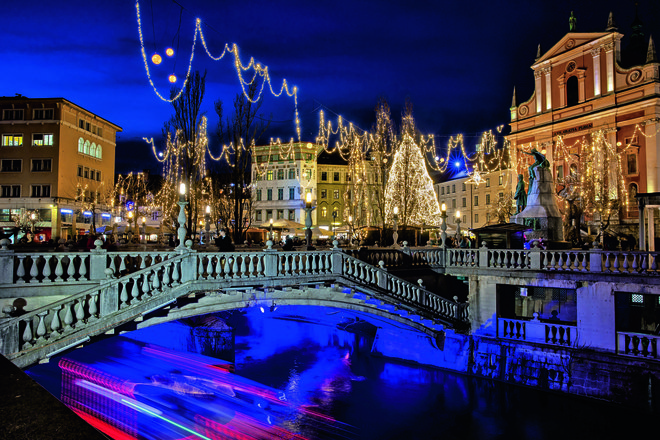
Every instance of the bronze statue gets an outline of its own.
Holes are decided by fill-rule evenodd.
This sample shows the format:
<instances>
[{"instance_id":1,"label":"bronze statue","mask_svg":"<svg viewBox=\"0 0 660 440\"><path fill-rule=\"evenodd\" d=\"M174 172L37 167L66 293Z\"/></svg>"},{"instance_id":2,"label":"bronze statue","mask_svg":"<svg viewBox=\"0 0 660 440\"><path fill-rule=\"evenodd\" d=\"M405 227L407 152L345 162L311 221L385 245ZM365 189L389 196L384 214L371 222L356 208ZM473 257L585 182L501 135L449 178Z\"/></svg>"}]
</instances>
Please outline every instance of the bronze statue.
<instances>
[{"instance_id":1,"label":"bronze statue","mask_svg":"<svg viewBox=\"0 0 660 440\"><path fill-rule=\"evenodd\" d=\"M549 168L549 162L544 155L535 148L532 148L531 153L526 152L521 150L523 154L531 155L535 158L535 162L528 168L529 172L529 187L528 194L530 190L531 192L532 184L535 178L534 173L534 169L538 167L543 169L544 168Z\"/></svg>"},{"instance_id":2,"label":"bronze statue","mask_svg":"<svg viewBox=\"0 0 660 440\"><path fill-rule=\"evenodd\" d=\"M518 181L516 189L514 194L514 198L516 201L516 214L520 213L525 209L527 201L527 194L525 190L525 185L522 174L518 174Z\"/></svg>"},{"instance_id":3,"label":"bronze statue","mask_svg":"<svg viewBox=\"0 0 660 440\"><path fill-rule=\"evenodd\" d=\"M570 32L574 32L578 29L576 29L577 25L577 20L572 10L569 19L569 30Z\"/></svg>"}]
</instances>

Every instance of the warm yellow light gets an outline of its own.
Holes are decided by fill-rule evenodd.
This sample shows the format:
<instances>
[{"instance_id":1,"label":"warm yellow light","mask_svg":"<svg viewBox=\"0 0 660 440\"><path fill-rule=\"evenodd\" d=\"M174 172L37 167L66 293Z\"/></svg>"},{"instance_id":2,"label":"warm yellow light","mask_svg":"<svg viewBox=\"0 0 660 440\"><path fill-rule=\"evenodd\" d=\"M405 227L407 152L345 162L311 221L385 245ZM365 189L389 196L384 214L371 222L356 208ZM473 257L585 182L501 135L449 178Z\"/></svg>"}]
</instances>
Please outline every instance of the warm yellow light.
<instances>
[{"instance_id":1,"label":"warm yellow light","mask_svg":"<svg viewBox=\"0 0 660 440\"><path fill-rule=\"evenodd\" d=\"M151 60L153 63L153 64L157 65L161 64L162 60L162 58L159 54L155 53L152 57Z\"/></svg>"},{"instance_id":2,"label":"warm yellow light","mask_svg":"<svg viewBox=\"0 0 660 440\"><path fill-rule=\"evenodd\" d=\"M395 206L394 209L394 211L393 211L395 215L398 215L398 207Z\"/></svg>"},{"instance_id":3,"label":"warm yellow light","mask_svg":"<svg viewBox=\"0 0 660 440\"><path fill-rule=\"evenodd\" d=\"M141 219L141 221L143 224L146 223L146 218L143 216Z\"/></svg>"},{"instance_id":4,"label":"warm yellow light","mask_svg":"<svg viewBox=\"0 0 660 440\"><path fill-rule=\"evenodd\" d=\"M307 203L311 203L312 199L312 195L311 192L308 192L306 196L306 201Z\"/></svg>"},{"instance_id":5,"label":"warm yellow light","mask_svg":"<svg viewBox=\"0 0 660 440\"><path fill-rule=\"evenodd\" d=\"M177 78L175 74L170 74L172 75L169 75L168 79L170 83L175 83L177 80Z\"/></svg>"},{"instance_id":6,"label":"warm yellow light","mask_svg":"<svg viewBox=\"0 0 660 440\"><path fill-rule=\"evenodd\" d=\"M273 218L271 218L270 220L270 224L272 227L273 223Z\"/></svg>"},{"instance_id":7,"label":"warm yellow light","mask_svg":"<svg viewBox=\"0 0 660 440\"><path fill-rule=\"evenodd\" d=\"M179 189L180 196L181 195L185 195L186 191L186 187L185 183L181 183Z\"/></svg>"},{"instance_id":8,"label":"warm yellow light","mask_svg":"<svg viewBox=\"0 0 660 440\"><path fill-rule=\"evenodd\" d=\"M33 213L32 212L30 216L33 221L35 218L35 214Z\"/></svg>"},{"instance_id":9,"label":"warm yellow light","mask_svg":"<svg viewBox=\"0 0 660 440\"><path fill-rule=\"evenodd\" d=\"M441 208L441 209L444 213L446 210L446 204L444 203L442 203Z\"/></svg>"},{"instance_id":10,"label":"warm yellow light","mask_svg":"<svg viewBox=\"0 0 660 440\"><path fill-rule=\"evenodd\" d=\"M172 57L174 54L174 50L171 48L167 48L166 51L166 55L170 57Z\"/></svg>"},{"instance_id":11,"label":"warm yellow light","mask_svg":"<svg viewBox=\"0 0 660 440\"><path fill-rule=\"evenodd\" d=\"M457 219L460 218L460 211L456 211L456 217Z\"/></svg>"},{"instance_id":12,"label":"warm yellow light","mask_svg":"<svg viewBox=\"0 0 660 440\"><path fill-rule=\"evenodd\" d=\"M210 205L207 205L206 208L206 214L210 214L211 210L211 209Z\"/></svg>"},{"instance_id":13,"label":"warm yellow light","mask_svg":"<svg viewBox=\"0 0 660 440\"><path fill-rule=\"evenodd\" d=\"M348 219L349 223L353 222L352 221L352 217L350 214Z\"/></svg>"},{"instance_id":14,"label":"warm yellow light","mask_svg":"<svg viewBox=\"0 0 660 440\"><path fill-rule=\"evenodd\" d=\"M128 218L131 219L133 218L133 213L134 212L130 211L128 213Z\"/></svg>"}]
</instances>

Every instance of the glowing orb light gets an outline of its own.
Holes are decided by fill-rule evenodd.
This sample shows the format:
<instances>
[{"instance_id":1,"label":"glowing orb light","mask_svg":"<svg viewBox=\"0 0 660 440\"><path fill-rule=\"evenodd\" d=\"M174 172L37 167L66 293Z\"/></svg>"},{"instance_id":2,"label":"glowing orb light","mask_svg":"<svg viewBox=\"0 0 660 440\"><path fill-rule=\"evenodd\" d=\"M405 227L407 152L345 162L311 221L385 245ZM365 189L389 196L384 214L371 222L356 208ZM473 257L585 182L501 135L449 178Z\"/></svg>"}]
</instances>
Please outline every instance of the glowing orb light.
<instances>
[{"instance_id":1,"label":"glowing orb light","mask_svg":"<svg viewBox=\"0 0 660 440\"><path fill-rule=\"evenodd\" d=\"M162 60L162 58L158 53L154 53L151 59L153 63L153 64L157 65L161 64Z\"/></svg>"},{"instance_id":2,"label":"glowing orb light","mask_svg":"<svg viewBox=\"0 0 660 440\"><path fill-rule=\"evenodd\" d=\"M175 74L170 74L172 75L169 75L168 79L170 83L175 83L177 80L177 78Z\"/></svg>"},{"instance_id":3,"label":"glowing orb light","mask_svg":"<svg viewBox=\"0 0 660 440\"><path fill-rule=\"evenodd\" d=\"M168 57L172 57L174 54L174 50L171 48L167 48L166 50L166 54Z\"/></svg>"},{"instance_id":4,"label":"glowing orb light","mask_svg":"<svg viewBox=\"0 0 660 440\"><path fill-rule=\"evenodd\" d=\"M460 161L456 161L455 160L454 165L456 168L460 168L461 164Z\"/></svg>"}]
</instances>

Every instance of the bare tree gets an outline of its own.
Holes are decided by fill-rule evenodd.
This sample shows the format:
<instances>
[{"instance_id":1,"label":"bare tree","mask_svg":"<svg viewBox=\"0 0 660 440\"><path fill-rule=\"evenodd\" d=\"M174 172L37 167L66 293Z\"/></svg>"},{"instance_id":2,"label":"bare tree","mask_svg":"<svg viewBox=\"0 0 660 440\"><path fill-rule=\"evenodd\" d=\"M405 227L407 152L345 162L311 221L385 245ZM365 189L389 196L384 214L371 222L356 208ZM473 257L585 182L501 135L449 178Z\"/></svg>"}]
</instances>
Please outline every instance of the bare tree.
<instances>
[{"instance_id":1,"label":"bare tree","mask_svg":"<svg viewBox=\"0 0 660 440\"><path fill-rule=\"evenodd\" d=\"M389 171L392 164L392 155L395 148L396 137L394 124L392 120L389 106L385 98L381 98L375 108L376 114L376 124L373 129L372 141L370 145L369 157L371 158L371 171L373 174L373 183L370 188L371 206L373 213L373 224L377 224L381 230L380 237L381 245L385 246L384 237L384 231L386 226L385 219L385 196L387 183L389 176Z\"/></svg>"},{"instance_id":2,"label":"bare tree","mask_svg":"<svg viewBox=\"0 0 660 440\"><path fill-rule=\"evenodd\" d=\"M229 144L224 147L223 152L230 166L230 173L229 184L222 193L227 199L225 209L231 213L226 219L226 224L231 228L234 241L241 244L245 239L245 234L250 225L252 204L251 187L251 165L253 148L270 125L270 119L266 122L259 113L262 104L262 100L257 100L258 90L258 83L254 81L247 87L247 94L239 93L234 100L234 114L223 121L223 107L221 101L215 101L215 110L219 118L216 135L222 144Z\"/></svg>"}]
</instances>

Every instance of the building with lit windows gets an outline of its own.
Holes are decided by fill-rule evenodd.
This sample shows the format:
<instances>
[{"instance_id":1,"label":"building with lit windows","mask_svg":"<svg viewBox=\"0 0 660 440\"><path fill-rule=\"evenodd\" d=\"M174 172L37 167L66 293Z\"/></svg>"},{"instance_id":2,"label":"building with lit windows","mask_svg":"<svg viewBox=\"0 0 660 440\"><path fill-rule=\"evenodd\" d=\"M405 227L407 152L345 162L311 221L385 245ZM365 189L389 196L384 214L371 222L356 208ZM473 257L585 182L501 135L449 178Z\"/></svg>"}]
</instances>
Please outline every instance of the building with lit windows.
<instances>
[{"instance_id":1,"label":"building with lit windows","mask_svg":"<svg viewBox=\"0 0 660 440\"><path fill-rule=\"evenodd\" d=\"M348 218L344 218L345 214L344 209L348 180L351 176L348 172L348 163L339 154L337 149L331 154L323 151L319 156L317 160L318 164L318 170L317 187L318 191L317 206L317 211L318 227L328 231L328 235L332 235L332 231L339 228L346 229Z\"/></svg>"},{"instance_id":2,"label":"building with lit windows","mask_svg":"<svg viewBox=\"0 0 660 440\"><path fill-rule=\"evenodd\" d=\"M120 127L81 107L63 98L29 98L19 95L13 97L0 97L0 224L7 235L22 218L28 220L36 241L72 237L88 231L92 216L96 216L96 226L107 225L112 222L111 213L103 203L105 196L114 184L116 133L122 131ZM96 206L95 212L88 210L90 205Z\"/></svg>"},{"instance_id":3,"label":"building with lit windows","mask_svg":"<svg viewBox=\"0 0 660 440\"><path fill-rule=\"evenodd\" d=\"M289 147L267 146L258 146L253 148L252 175L252 180L254 195L254 223L258 226L268 222L271 218L275 220L288 220L298 223L304 224L306 215L304 210L306 194L311 192L313 203L317 201L316 181L317 171L317 156L323 147L310 143L296 143ZM313 220L316 226L316 209L312 214Z\"/></svg>"},{"instance_id":4,"label":"building with lit windows","mask_svg":"<svg viewBox=\"0 0 660 440\"><path fill-rule=\"evenodd\" d=\"M544 54L539 50L532 67L534 78L534 91L531 97L519 103L514 92L511 109L511 131L507 138L514 153L519 172L528 178L527 168L533 161L532 157L520 153L535 148L545 154L550 163L558 192L567 179L589 179L596 184L596 194L584 192L581 196L606 206L605 196L619 204L612 221L620 231L636 234L639 214L636 197L638 193L660 193L660 167L658 160L660 153L660 67L652 38L644 37L641 22L637 17L632 25L632 33L624 44L611 14L602 32L569 32ZM598 225L600 220L597 208L593 214L583 216L587 223ZM653 212L658 206L646 208L650 229L653 230ZM560 203L560 208L565 210L566 206Z\"/></svg>"}]
</instances>

